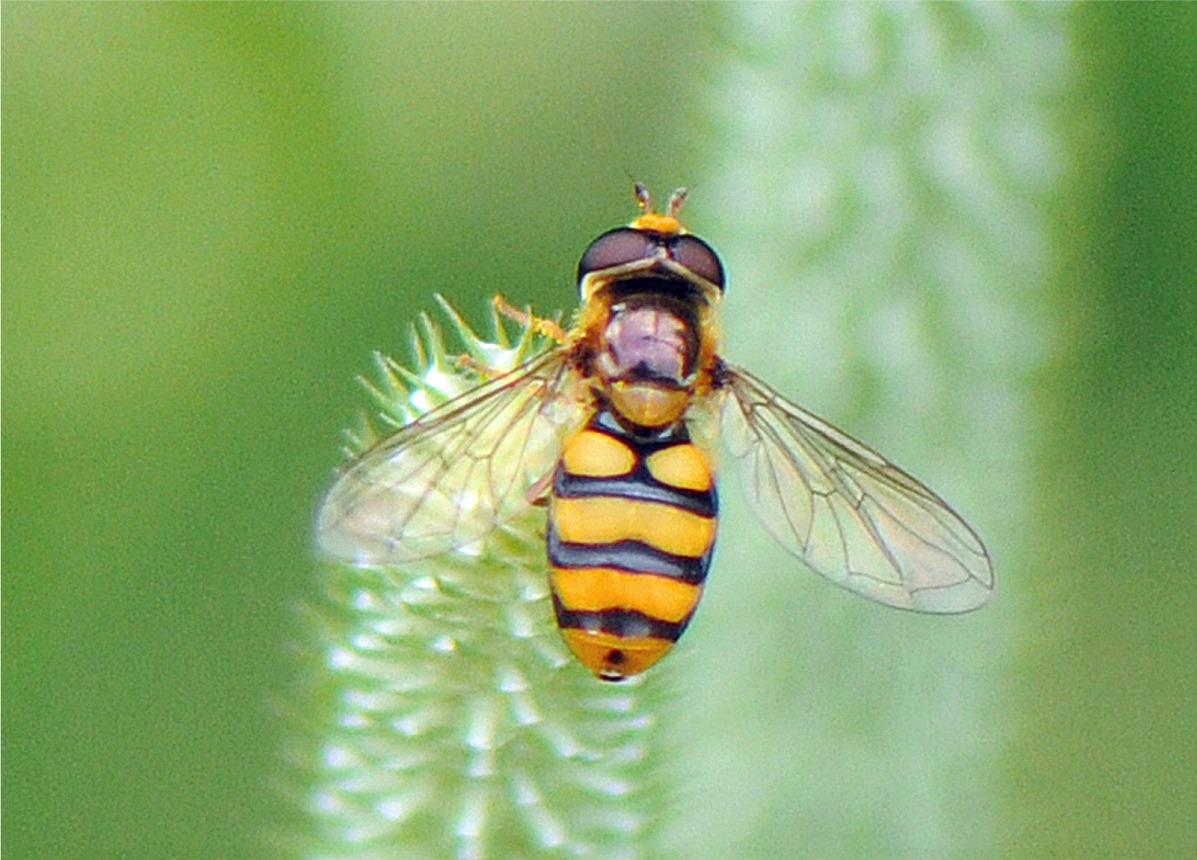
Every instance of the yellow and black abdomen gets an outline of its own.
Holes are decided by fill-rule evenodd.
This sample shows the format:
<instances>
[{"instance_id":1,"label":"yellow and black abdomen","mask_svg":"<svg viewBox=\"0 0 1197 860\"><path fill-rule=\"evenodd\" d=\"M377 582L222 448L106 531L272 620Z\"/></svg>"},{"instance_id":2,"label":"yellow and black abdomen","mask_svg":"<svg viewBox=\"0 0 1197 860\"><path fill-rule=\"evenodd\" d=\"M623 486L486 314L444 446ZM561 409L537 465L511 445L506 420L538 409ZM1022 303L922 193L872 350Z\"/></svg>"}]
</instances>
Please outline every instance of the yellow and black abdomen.
<instances>
[{"instance_id":1,"label":"yellow and black abdomen","mask_svg":"<svg viewBox=\"0 0 1197 860\"><path fill-rule=\"evenodd\" d=\"M700 598L715 540L717 499L711 467L702 452L691 443L684 423L643 437L624 431L609 411L600 410L588 425L567 442L553 480L547 535L550 580L557 620L567 645L583 664L605 680L617 680L639 673L663 657L684 631Z\"/></svg>"}]
</instances>

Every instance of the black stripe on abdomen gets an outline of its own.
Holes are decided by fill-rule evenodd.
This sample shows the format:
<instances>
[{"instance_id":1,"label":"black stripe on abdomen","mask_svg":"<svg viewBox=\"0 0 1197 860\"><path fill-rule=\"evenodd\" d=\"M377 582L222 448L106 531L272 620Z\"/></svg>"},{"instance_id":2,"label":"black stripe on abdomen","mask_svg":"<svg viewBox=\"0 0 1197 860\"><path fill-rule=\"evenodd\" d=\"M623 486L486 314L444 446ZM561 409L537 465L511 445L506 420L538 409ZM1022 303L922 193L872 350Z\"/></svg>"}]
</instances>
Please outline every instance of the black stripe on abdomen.
<instances>
[{"instance_id":1,"label":"black stripe on abdomen","mask_svg":"<svg viewBox=\"0 0 1197 860\"><path fill-rule=\"evenodd\" d=\"M576 629L606 633L625 638L648 637L674 642L681 636L689 622L689 618L677 623L666 622L633 610L619 609L609 609L598 611L576 611L565 607L554 592L553 599L554 607L559 626L564 629Z\"/></svg>"},{"instance_id":2,"label":"black stripe on abdomen","mask_svg":"<svg viewBox=\"0 0 1197 860\"><path fill-rule=\"evenodd\" d=\"M599 496L616 497L662 503L709 518L717 515L717 498L713 489L704 491L689 490L667 485L656 480L646 468L642 457L638 456L636 467L629 475L614 477L596 477L571 474L562 468L556 469L551 492L558 498L575 498Z\"/></svg>"},{"instance_id":3,"label":"black stripe on abdomen","mask_svg":"<svg viewBox=\"0 0 1197 860\"><path fill-rule=\"evenodd\" d=\"M608 544L588 545L562 542L550 520L547 535L548 562L555 567L569 569L592 568L610 568L631 573L654 574L674 578L691 584L701 584L705 580L710 561L710 549L702 556L695 558L674 555L636 541L628 540Z\"/></svg>"}]
</instances>

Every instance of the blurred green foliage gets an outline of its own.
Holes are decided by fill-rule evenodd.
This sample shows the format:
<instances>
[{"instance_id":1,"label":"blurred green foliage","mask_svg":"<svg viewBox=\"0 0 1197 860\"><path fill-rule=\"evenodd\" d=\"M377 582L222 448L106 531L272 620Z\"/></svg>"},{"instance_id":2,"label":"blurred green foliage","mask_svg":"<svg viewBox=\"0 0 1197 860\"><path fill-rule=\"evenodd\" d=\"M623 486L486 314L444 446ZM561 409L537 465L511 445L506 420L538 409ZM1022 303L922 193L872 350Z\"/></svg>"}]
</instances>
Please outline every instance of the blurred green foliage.
<instances>
[{"instance_id":1,"label":"blurred green foliage","mask_svg":"<svg viewBox=\"0 0 1197 860\"><path fill-rule=\"evenodd\" d=\"M468 313L497 291L548 310L572 305L575 257L594 234L629 217L629 173L657 188L696 185L689 222L701 231L720 201L701 195L723 138L711 129L709 84L728 57L718 5L117 5L4 3L2 10L3 103L4 641L6 844L13 857L230 857L263 852L264 833L287 818L278 699L292 696L297 604L316 591L309 533L310 512L336 458L340 428L363 402L351 381L375 347L402 354L406 325L440 290ZM1034 532L996 548L1002 612L1021 619L995 730L1001 741L1000 780L984 815L998 856L1182 856L1195 853L1197 654L1197 505L1190 478L1197 469L1197 159L1197 8L1180 4L1078 6L1070 15L1077 80L1058 122L1068 168L1051 231L1059 273L1034 301L1061 341L1030 391L1041 433L1027 453L1037 468L1025 490ZM682 740L738 736L771 688L712 686L736 673L738 653L780 664L814 648L797 622L786 642L741 636L712 588L692 657L677 656L681 691L721 699L720 723L679 730L679 769L697 760ZM747 765L681 796L677 829L710 820L761 781L798 778L779 738L755 730L753 744L726 751ZM759 857L797 815L777 793L749 811ZM831 708L846 736L885 731L846 680ZM858 856L892 855L863 824ZM713 571L734 604L736 570ZM794 674L778 697L810 691ZM728 259L734 284L750 264ZM855 760L845 771L887 765Z\"/></svg>"}]
</instances>

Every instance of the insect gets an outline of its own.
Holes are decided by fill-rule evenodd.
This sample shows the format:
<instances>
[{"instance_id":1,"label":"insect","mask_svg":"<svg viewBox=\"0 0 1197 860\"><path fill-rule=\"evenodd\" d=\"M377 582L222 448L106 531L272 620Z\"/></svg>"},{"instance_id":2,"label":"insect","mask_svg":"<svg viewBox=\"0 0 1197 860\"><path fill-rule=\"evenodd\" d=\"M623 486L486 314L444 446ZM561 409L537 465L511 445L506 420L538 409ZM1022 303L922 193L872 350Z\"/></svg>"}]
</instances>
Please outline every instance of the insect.
<instances>
[{"instance_id":1,"label":"insect","mask_svg":"<svg viewBox=\"0 0 1197 860\"><path fill-rule=\"evenodd\" d=\"M342 471L320 504L317 540L327 555L361 566L392 565L468 547L532 504L547 504L546 540L549 582L558 626L572 654L601 679L615 681L640 673L664 656L683 633L699 601L715 541L718 508L713 449L719 437L740 468L748 503L780 545L830 581L882 604L932 613L962 613L984 604L993 589L992 563L978 535L938 495L867 446L789 401L759 378L723 359L717 311L725 289L724 267L711 245L684 229L677 218L685 191L674 192L664 213L653 212L647 190L638 184L639 217L594 239L580 259L577 275L581 303L571 330L556 333L557 343L510 372L495 376L377 442Z\"/></svg>"}]
</instances>

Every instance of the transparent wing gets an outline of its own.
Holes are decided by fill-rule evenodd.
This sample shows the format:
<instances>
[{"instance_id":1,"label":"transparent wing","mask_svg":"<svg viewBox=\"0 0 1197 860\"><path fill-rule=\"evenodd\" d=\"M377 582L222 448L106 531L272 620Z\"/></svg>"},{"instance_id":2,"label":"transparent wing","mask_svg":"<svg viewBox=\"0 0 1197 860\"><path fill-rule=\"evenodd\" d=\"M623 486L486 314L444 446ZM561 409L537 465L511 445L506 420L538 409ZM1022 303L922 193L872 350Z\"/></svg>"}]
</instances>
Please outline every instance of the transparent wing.
<instances>
[{"instance_id":1,"label":"transparent wing","mask_svg":"<svg viewBox=\"0 0 1197 860\"><path fill-rule=\"evenodd\" d=\"M485 383L419 418L368 449L339 475L319 506L316 525L318 545L329 556L358 565L383 565L429 557L474 543L495 527L528 507L530 490L556 465L563 435L581 411L560 397L568 375L564 351L556 348L510 372Z\"/></svg>"},{"instance_id":2,"label":"transparent wing","mask_svg":"<svg viewBox=\"0 0 1197 860\"><path fill-rule=\"evenodd\" d=\"M723 412L724 438L732 454L740 459L745 493L753 509L780 544L819 573L839 585L886 605L927 612L954 613L976 609L988 599L993 587L992 563L979 537L938 495L876 452L784 398L746 371L728 366L729 396Z\"/></svg>"}]
</instances>

